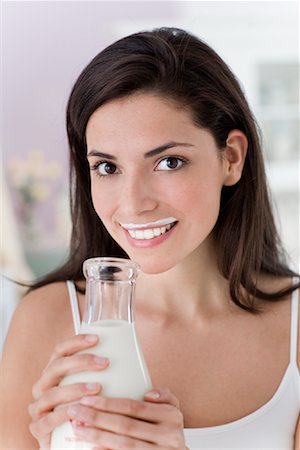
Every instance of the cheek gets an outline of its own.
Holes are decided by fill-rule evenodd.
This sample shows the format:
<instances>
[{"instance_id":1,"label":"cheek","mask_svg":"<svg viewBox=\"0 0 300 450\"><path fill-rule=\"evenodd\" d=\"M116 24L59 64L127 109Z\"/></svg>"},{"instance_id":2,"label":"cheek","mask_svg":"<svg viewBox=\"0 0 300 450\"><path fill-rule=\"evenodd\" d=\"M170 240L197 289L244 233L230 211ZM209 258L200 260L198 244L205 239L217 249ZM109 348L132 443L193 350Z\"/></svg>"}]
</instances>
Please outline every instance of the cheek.
<instances>
[{"instance_id":1,"label":"cheek","mask_svg":"<svg viewBox=\"0 0 300 450\"><path fill-rule=\"evenodd\" d=\"M102 221L105 222L110 215L112 211L112 207L113 203L111 200L111 196L108 195L103 189L101 190L94 184L92 182L91 191L92 199L94 208L97 214Z\"/></svg>"},{"instance_id":2,"label":"cheek","mask_svg":"<svg viewBox=\"0 0 300 450\"><path fill-rule=\"evenodd\" d=\"M218 213L220 205L220 199L222 187L222 183L215 179L206 179L208 178L186 185L181 185L181 188L177 190L176 200L178 205L180 204L185 211L193 216L207 217L211 215L215 216Z\"/></svg>"}]
</instances>

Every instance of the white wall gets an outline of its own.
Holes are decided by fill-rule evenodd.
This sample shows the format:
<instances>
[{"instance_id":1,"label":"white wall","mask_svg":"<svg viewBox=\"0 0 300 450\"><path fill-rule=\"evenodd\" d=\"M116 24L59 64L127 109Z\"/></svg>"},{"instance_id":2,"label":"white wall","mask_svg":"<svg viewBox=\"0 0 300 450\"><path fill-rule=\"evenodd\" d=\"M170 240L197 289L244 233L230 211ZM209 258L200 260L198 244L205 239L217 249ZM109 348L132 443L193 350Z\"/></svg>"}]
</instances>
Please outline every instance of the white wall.
<instances>
[{"instance_id":1,"label":"white wall","mask_svg":"<svg viewBox=\"0 0 300 450\"><path fill-rule=\"evenodd\" d=\"M21 1L17 2L3 2L3 61L2 72L4 81L3 98L2 143L4 151L3 159L6 169L12 157L23 157L32 149L38 148L44 153L46 162L55 158L63 164L64 170L59 186L66 186L67 146L64 124L65 106L72 84L82 69L96 53L113 41L129 33L164 25L182 27L196 34L214 47L231 67L241 81L251 105L260 120L263 116L258 94L258 66L262 63L299 62L298 37L298 2L284 1L178 1L134 1L130 2L100 1L42 1L34 2ZM280 225L285 243L291 255L294 266L299 266L299 154L296 148L293 161L272 161L272 155L268 155L268 171L270 182L278 203ZM63 216L64 206L57 207L55 196L39 207L38 226L49 239L41 239L45 258L50 245L54 249L56 241L61 249L67 242L62 232L67 226L68 217ZM7 169L7 178L10 185L10 175Z\"/></svg>"}]
</instances>

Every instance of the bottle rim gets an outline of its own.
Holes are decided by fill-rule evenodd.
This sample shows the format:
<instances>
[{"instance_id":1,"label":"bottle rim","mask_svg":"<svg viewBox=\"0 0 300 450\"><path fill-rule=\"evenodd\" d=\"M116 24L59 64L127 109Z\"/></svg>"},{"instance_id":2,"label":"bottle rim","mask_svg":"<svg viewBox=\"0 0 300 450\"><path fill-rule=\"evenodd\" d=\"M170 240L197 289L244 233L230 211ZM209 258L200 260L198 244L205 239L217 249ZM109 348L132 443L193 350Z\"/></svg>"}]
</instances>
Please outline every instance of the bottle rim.
<instances>
[{"instance_id":1,"label":"bottle rim","mask_svg":"<svg viewBox=\"0 0 300 450\"><path fill-rule=\"evenodd\" d=\"M102 268L103 272L110 267L112 268L114 267L120 270L111 271L112 274L118 272L124 272L127 268L127 274L124 278L124 280L131 280L136 278L140 271L140 266L136 262L129 259L113 257L95 257L87 259L83 263L83 273L86 278L94 278L101 279L100 273Z\"/></svg>"}]
</instances>

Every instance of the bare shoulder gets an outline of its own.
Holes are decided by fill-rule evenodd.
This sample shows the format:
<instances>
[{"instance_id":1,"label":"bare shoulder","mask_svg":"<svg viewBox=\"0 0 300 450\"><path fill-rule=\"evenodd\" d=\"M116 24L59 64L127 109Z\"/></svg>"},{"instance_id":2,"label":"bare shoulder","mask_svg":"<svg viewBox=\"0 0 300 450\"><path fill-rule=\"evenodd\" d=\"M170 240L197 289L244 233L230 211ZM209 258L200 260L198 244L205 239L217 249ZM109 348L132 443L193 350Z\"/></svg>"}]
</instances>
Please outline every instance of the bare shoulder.
<instances>
[{"instance_id":1,"label":"bare shoulder","mask_svg":"<svg viewBox=\"0 0 300 450\"><path fill-rule=\"evenodd\" d=\"M56 282L34 290L27 294L21 301L14 314L10 328L9 335L17 332L19 336L21 335L31 338L37 338L41 340L45 339L50 344L57 340L65 339L72 331L72 322L71 311L68 299L68 294L65 282Z\"/></svg>"},{"instance_id":2,"label":"bare shoulder","mask_svg":"<svg viewBox=\"0 0 300 450\"><path fill-rule=\"evenodd\" d=\"M290 295L281 302L275 303L273 307L275 311L278 310L280 315L286 313L288 316L288 321L289 325L288 329L289 337L290 342L291 324L291 308L292 304L291 299L292 295ZM295 292L294 290L292 296L296 296L298 305L298 314L297 321L298 325L297 336L297 359L299 369L300 367L300 287ZM292 278L285 278L278 281L276 288L281 289L288 287L292 284Z\"/></svg>"},{"instance_id":3,"label":"bare shoulder","mask_svg":"<svg viewBox=\"0 0 300 450\"><path fill-rule=\"evenodd\" d=\"M60 282L47 285L32 291L23 298L21 300L13 316L3 348L2 364L6 372L14 373L13 377L17 377L17 373L25 372L29 382L34 382L48 362L51 354L56 344L61 341L66 339L74 334L72 320L71 309L69 304L66 283Z\"/></svg>"},{"instance_id":4,"label":"bare shoulder","mask_svg":"<svg viewBox=\"0 0 300 450\"><path fill-rule=\"evenodd\" d=\"M2 403L0 422L3 426L3 432L0 439L0 448L37 448L37 443L29 433L30 418L27 409L32 400L32 387L39 378L43 370L47 364L56 344L74 334L71 314L66 283L53 283L32 291L21 300L12 319L4 346L1 364L1 381L0 385L1 391L0 395Z\"/></svg>"},{"instance_id":5,"label":"bare shoulder","mask_svg":"<svg viewBox=\"0 0 300 450\"><path fill-rule=\"evenodd\" d=\"M60 282L47 285L32 291L22 298L13 316L8 332L3 351L3 363L10 365L19 365L23 362L25 364L26 358L30 358L30 369L28 365L27 371L35 372L45 365L56 343L67 338L73 334L71 310L69 304L66 283Z\"/></svg>"},{"instance_id":6,"label":"bare shoulder","mask_svg":"<svg viewBox=\"0 0 300 450\"><path fill-rule=\"evenodd\" d=\"M284 299L280 302L270 303L270 307L273 313L279 317L287 316L289 342L290 342L291 324L291 295L290 295ZM299 369L300 367L300 289L297 289L292 295L296 296L298 303L298 316L297 345L297 359ZM292 284L292 278L284 278L274 281L273 287L277 290L284 289L288 287ZM284 323L284 321L281 322Z\"/></svg>"},{"instance_id":7,"label":"bare shoulder","mask_svg":"<svg viewBox=\"0 0 300 450\"><path fill-rule=\"evenodd\" d=\"M67 287L65 282L55 282L33 290L28 293L21 301L18 309L20 313L25 313L29 312L36 313L44 315L49 318L58 314L65 311L66 312L69 306L68 300L68 296Z\"/></svg>"},{"instance_id":8,"label":"bare shoulder","mask_svg":"<svg viewBox=\"0 0 300 450\"><path fill-rule=\"evenodd\" d=\"M291 326L291 315L292 295L299 295L299 291L294 294L289 293L281 299L275 301L259 300L257 304L258 307L262 307L263 313L261 317L265 317L273 331L273 335L279 339L279 342L286 342L286 350L289 355ZM269 275L260 279L259 288L266 292L273 293L283 291L290 288L292 285L293 281L291 277L277 277ZM298 348L300 347L299 343Z\"/></svg>"}]
</instances>

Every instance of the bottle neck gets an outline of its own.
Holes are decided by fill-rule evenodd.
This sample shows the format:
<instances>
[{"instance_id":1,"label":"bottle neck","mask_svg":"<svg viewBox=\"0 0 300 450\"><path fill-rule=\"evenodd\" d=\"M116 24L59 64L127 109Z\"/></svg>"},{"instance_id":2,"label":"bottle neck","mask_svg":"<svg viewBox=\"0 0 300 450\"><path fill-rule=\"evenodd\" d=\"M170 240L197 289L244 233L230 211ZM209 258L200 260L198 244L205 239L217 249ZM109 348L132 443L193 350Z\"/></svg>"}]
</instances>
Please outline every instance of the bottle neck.
<instances>
[{"instance_id":1,"label":"bottle neck","mask_svg":"<svg viewBox=\"0 0 300 450\"><path fill-rule=\"evenodd\" d=\"M87 279L86 292L86 305L83 322L90 324L105 320L120 320L132 323L133 321L133 308L132 310L135 285L134 280L120 281L113 281L94 279Z\"/></svg>"},{"instance_id":2,"label":"bottle neck","mask_svg":"<svg viewBox=\"0 0 300 450\"><path fill-rule=\"evenodd\" d=\"M139 271L138 265L134 262L128 259L105 257L99 257L86 260L83 265L83 272L87 280L86 287L86 307L83 322L90 324L105 320L120 320L132 323L133 321L132 305L135 285L135 281Z\"/></svg>"}]
</instances>

